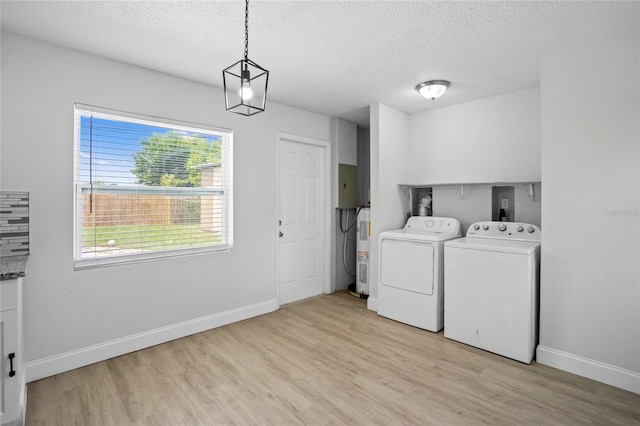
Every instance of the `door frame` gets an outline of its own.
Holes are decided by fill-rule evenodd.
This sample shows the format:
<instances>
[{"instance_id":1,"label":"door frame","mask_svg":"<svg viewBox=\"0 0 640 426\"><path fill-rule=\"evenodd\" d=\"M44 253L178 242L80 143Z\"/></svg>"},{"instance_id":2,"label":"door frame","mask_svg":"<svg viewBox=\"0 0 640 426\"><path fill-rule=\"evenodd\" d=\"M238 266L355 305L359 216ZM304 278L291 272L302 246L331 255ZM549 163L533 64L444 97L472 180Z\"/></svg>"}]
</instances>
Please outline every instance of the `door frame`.
<instances>
[{"instance_id":1,"label":"door frame","mask_svg":"<svg viewBox=\"0 0 640 426\"><path fill-rule=\"evenodd\" d=\"M324 294L331 294L331 288L331 181L331 144L326 141L293 135L280 132L276 132L276 201L275 205L274 238L276 259L275 272L275 290L277 309L280 307L280 284L279 279L280 273L279 226L278 222L280 214L280 203L282 195L280 189L280 150L282 141L292 142L296 143L316 146L322 148L323 158L323 197L320 217L322 217L323 225L322 242L323 246L322 255L322 264L321 268L323 288Z\"/></svg>"}]
</instances>

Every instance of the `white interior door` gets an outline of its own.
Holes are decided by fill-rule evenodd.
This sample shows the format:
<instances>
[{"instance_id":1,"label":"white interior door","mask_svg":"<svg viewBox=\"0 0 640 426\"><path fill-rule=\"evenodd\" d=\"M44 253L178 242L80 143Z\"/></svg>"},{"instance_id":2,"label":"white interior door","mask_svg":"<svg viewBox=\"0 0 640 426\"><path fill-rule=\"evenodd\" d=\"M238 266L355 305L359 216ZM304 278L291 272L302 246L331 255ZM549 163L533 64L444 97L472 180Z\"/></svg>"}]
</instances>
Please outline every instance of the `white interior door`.
<instances>
[{"instance_id":1,"label":"white interior door","mask_svg":"<svg viewBox=\"0 0 640 426\"><path fill-rule=\"evenodd\" d=\"M324 278L325 228L324 214L325 196L325 152L322 146L281 138L278 148L279 161L278 166L279 172L279 212L278 269L279 303L284 304L323 293Z\"/></svg>"}]
</instances>

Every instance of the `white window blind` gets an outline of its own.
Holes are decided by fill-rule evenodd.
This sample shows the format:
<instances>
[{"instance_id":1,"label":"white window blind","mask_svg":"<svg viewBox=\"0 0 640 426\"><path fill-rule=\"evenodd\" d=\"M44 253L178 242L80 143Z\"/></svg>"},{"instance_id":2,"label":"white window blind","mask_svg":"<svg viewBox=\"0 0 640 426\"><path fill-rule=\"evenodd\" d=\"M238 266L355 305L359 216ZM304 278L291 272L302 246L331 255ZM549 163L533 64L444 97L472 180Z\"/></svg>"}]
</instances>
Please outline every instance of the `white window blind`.
<instances>
[{"instance_id":1,"label":"white window blind","mask_svg":"<svg viewBox=\"0 0 640 426\"><path fill-rule=\"evenodd\" d=\"M230 131L182 124L168 120L107 110L101 108L75 104L75 212L74 259L76 268L160 258L229 249L232 243L232 135Z\"/></svg>"}]
</instances>

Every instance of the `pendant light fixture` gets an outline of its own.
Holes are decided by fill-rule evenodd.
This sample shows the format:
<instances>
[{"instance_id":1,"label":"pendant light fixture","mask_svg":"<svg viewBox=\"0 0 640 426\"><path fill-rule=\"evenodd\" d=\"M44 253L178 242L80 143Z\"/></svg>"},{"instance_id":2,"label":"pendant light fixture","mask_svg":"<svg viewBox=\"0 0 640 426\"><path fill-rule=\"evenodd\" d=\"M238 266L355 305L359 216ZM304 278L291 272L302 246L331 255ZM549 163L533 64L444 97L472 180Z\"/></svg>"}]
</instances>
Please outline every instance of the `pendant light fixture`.
<instances>
[{"instance_id":1,"label":"pendant light fixture","mask_svg":"<svg viewBox=\"0 0 640 426\"><path fill-rule=\"evenodd\" d=\"M265 111L269 71L263 68L248 58L248 22L249 0L245 0L245 39L244 58L223 70L223 82L224 86L226 110L238 114L249 116Z\"/></svg>"},{"instance_id":2,"label":"pendant light fixture","mask_svg":"<svg viewBox=\"0 0 640 426\"><path fill-rule=\"evenodd\" d=\"M415 89L423 96L429 99L434 100L438 98L444 94L451 83L445 80L431 80L418 84Z\"/></svg>"}]
</instances>

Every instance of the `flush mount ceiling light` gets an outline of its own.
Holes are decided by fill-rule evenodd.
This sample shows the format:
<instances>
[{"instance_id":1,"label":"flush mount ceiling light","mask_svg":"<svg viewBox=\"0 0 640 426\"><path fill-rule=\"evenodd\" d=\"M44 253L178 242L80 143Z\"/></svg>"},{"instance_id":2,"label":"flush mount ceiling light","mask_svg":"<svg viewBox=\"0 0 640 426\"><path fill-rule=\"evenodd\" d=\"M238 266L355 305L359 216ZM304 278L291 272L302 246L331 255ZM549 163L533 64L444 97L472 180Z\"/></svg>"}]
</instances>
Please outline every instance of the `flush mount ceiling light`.
<instances>
[{"instance_id":1,"label":"flush mount ceiling light","mask_svg":"<svg viewBox=\"0 0 640 426\"><path fill-rule=\"evenodd\" d=\"M244 58L223 70L223 79L226 110L238 114L249 116L265 111L269 71L263 68L248 58L248 15L249 1L245 0L245 39Z\"/></svg>"},{"instance_id":2,"label":"flush mount ceiling light","mask_svg":"<svg viewBox=\"0 0 640 426\"><path fill-rule=\"evenodd\" d=\"M418 84L415 89L424 97L429 99L434 100L438 98L444 94L451 83L445 80L431 80Z\"/></svg>"}]
</instances>

